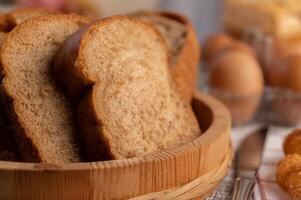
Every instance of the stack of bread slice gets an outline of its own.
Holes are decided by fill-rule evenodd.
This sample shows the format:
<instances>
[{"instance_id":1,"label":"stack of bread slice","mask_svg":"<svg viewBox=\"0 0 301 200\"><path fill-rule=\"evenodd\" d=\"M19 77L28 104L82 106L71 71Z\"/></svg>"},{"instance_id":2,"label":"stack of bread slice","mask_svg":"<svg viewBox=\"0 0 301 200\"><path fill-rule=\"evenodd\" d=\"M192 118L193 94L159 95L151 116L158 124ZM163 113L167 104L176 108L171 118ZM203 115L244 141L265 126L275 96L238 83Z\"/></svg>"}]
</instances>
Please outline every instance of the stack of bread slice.
<instances>
[{"instance_id":1,"label":"stack of bread slice","mask_svg":"<svg viewBox=\"0 0 301 200\"><path fill-rule=\"evenodd\" d=\"M190 105L190 99L183 98L179 88L170 72L172 65L169 58L171 53L164 38L154 25L130 17L120 16L111 17L91 23L89 19L75 14L47 14L44 16L32 17L15 26L7 35L1 49L1 71L3 75L1 86L1 100L5 115L10 124L10 133L13 137L21 161L61 164L73 162L115 159L121 159L140 156L178 146L193 140L199 136L201 132Z\"/></svg>"}]
</instances>

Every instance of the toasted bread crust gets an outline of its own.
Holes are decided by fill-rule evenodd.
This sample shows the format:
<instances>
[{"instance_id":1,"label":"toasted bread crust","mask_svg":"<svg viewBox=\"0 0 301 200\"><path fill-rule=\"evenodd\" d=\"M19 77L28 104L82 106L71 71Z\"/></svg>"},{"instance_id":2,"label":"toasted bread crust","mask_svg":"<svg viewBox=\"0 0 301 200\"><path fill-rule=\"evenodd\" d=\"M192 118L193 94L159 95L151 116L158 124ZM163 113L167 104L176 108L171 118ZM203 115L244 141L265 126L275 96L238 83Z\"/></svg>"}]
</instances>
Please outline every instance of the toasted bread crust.
<instances>
[{"instance_id":1,"label":"toasted bread crust","mask_svg":"<svg viewBox=\"0 0 301 200\"><path fill-rule=\"evenodd\" d=\"M57 15L51 15L32 18L25 21L13 29L5 40L3 45L1 54L2 70L4 77L2 84L2 99L6 106L6 114L13 125L13 133L16 139L20 149L21 155L21 160L29 162L49 162L58 164L66 162L67 163L73 161L79 161L79 155L72 155L66 155L66 157L78 157L74 160L55 160L55 158L50 160L47 159L48 156L41 154L38 143L39 143L38 139L33 140L32 136L32 132L33 128L31 128L32 124L28 123L30 119L24 117L22 113L26 111L24 110L22 111L20 104L21 101L14 91L14 88L12 88L11 84L14 78L12 73L14 69L12 67L14 61L10 57L14 56L15 50L15 44L19 42L19 38L25 37L30 37L31 27L41 27L45 28L49 24L53 22L57 22L60 26L64 26L64 22L74 23L74 25L79 27L89 22L89 19L81 16L70 14L72 15L68 15L59 14ZM75 152L77 154L77 150L70 146L71 149L70 152ZM38 38L33 38L29 42L35 43ZM22 52L17 55L22 57ZM50 157L56 157L51 155ZM54 45L58 45L57 43Z\"/></svg>"}]
</instances>

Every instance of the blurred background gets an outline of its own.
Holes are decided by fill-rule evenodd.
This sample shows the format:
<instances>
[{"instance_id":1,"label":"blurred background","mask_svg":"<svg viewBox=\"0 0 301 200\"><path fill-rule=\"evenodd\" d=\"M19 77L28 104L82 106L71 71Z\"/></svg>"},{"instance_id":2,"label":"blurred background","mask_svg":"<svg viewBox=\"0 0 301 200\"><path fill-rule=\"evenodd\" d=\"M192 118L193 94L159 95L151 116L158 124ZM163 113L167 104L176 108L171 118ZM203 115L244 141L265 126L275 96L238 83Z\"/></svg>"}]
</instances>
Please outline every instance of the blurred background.
<instances>
[{"instance_id":1,"label":"blurred background","mask_svg":"<svg viewBox=\"0 0 301 200\"><path fill-rule=\"evenodd\" d=\"M151 10L158 9L178 11L188 16L193 22L197 30L200 39L203 40L207 37L210 32L218 31L219 27L222 1L220 0L146 0L0 0L0 10L4 11L12 9L19 6L28 6L49 7L57 9L83 13L89 15L93 15L97 17L109 16L115 14L124 14L139 10Z\"/></svg>"},{"instance_id":2,"label":"blurred background","mask_svg":"<svg viewBox=\"0 0 301 200\"><path fill-rule=\"evenodd\" d=\"M301 125L301 119L301 71L301 0L295 0L161 0L0 0L0 11L8 12L19 7L45 7L69 13L74 12L96 19L117 14L128 14L138 11L156 11L160 10L176 12L187 17L192 23L198 37L197 47L201 47L201 57L196 59L195 66L188 72L196 78L187 82L197 83L198 89L214 96L222 101L230 110L234 125L242 125L255 122L272 122L278 125ZM174 43L181 43L181 37L175 39ZM2 13L3 21L10 16ZM173 31L168 29L173 38Z\"/></svg>"}]
</instances>

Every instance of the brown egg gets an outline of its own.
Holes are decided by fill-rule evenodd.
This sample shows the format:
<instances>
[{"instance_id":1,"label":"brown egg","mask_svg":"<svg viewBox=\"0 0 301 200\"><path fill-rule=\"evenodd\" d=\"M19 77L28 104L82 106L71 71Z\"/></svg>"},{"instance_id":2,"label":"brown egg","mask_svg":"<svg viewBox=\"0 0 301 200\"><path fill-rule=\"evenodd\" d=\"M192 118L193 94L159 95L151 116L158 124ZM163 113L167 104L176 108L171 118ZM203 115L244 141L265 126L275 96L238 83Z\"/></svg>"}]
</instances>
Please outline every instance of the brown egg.
<instances>
[{"instance_id":1,"label":"brown egg","mask_svg":"<svg viewBox=\"0 0 301 200\"><path fill-rule=\"evenodd\" d=\"M284 87L288 88L293 91L296 92L301 92L301 55L296 55L288 58L288 64L286 72L286 73L282 75L285 77L284 82Z\"/></svg>"},{"instance_id":2,"label":"brown egg","mask_svg":"<svg viewBox=\"0 0 301 200\"><path fill-rule=\"evenodd\" d=\"M280 59L293 55L301 55L301 38L296 38L288 40L278 39L274 39L273 44L274 54L273 56L278 59Z\"/></svg>"},{"instance_id":3,"label":"brown egg","mask_svg":"<svg viewBox=\"0 0 301 200\"><path fill-rule=\"evenodd\" d=\"M278 60L276 60L274 65L268 71L268 76L267 78L270 85L273 86L281 87L286 88L293 91L294 92L301 92L301 55L293 55L286 58Z\"/></svg>"},{"instance_id":4,"label":"brown egg","mask_svg":"<svg viewBox=\"0 0 301 200\"><path fill-rule=\"evenodd\" d=\"M220 89L228 91L235 95L249 95L262 93L263 89L263 77L261 69L259 65L255 59L249 55L242 52L231 50L233 51L228 51L219 56L216 60L211 63L212 70L211 74L209 78L209 84L214 87Z\"/></svg>"},{"instance_id":5,"label":"brown egg","mask_svg":"<svg viewBox=\"0 0 301 200\"><path fill-rule=\"evenodd\" d=\"M294 55L301 55L301 36L300 38L286 39L273 38L270 44L267 49L263 52L265 61L264 60L265 68L265 73L268 84L272 85L273 86L278 86L279 84L279 79L277 73L278 73L277 68L281 67L280 72L281 74L281 70L283 70L283 66L281 66L285 60L287 58Z\"/></svg>"},{"instance_id":6,"label":"brown egg","mask_svg":"<svg viewBox=\"0 0 301 200\"><path fill-rule=\"evenodd\" d=\"M229 45L233 42L233 39L227 35L223 33L216 33L212 35L205 41L203 48L203 56L205 61L210 61L220 50Z\"/></svg>"},{"instance_id":7,"label":"brown egg","mask_svg":"<svg viewBox=\"0 0 301 200\"><path fill-rule=\"evenodd\" d=\"M230 44L221 49L220 52L218 52L216 57L222 54L227 51L231 51L232 50L237 51L248 54L249 55L255 59L256 59L256 55L254 51L249 45L242 41L236 40L234 41Z\"/></svg>"},{"instance_id":8,"label":"brown egg","mask_svg":"<svg viewBox=\"0 0 301 200\"><path fill-rule=\"evenodd\" d=\"M233 124L241 124L250 121L253 117L258 109L261 98L263 91L263 75L260 67L255 59L251 56L245 53L237 51L232 50L225 52L216 59L216 60L211 63L211 73L209 77L208 83L211 89L211 93L220 100L229 108L232 118Z\"/></svg>"},{"instance_id":9,"label":"brown egg","mask_svg":"<svg viewBox=\"0 0 301 200\"><path fill-rule=\"evenodd\" d=\"M300 97L301 89L301 55L294 55L281 60L276 63L273 68L269 69L268 74L268 80L270 85L274 87L278 87L286 90L282 91L280 96L275 96L272 102L272 106L273 112L277 113L282 119L280 120L284 123L291 125L297 124L301 122L301 115L300 111L301 107L301 101Z\"/></svg>"},{"instance_id":10,"label":"brown egg","mask_svg":"<svg viewBox=\"0 0 301 200\"><path fill-rule=\"evenodd\" d=\"M279 87L283 86L285 81L285 77L284 74L286 73L287 67L287 60L285 59L278 58L274 58L274 59L270 65L266 70L266 78L268 85L275 87Z\"/></svg>"}]
</instances>

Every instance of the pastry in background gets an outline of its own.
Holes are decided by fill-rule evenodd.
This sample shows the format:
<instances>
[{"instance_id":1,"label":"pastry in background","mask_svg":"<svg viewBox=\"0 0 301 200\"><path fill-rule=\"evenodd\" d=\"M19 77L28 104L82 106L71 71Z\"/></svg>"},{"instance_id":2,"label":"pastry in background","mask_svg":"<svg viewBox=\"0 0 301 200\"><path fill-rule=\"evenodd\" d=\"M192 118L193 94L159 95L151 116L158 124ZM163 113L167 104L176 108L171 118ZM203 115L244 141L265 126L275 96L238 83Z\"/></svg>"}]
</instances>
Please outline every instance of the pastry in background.
<instances>
[{"instance_id":1,"label":"pastry in background","mask_svg":"<svg viewBox=\"0 0 301 200\"><path fill-rule=\"evenodd\" d=\"M276 181L284 190L288 192L293 200L297 200L301 199L301 156L297 154L292 154L285 157L285 158L281 160L277 167Z\"/></svg>"},{"instance_id":2,"label":"pastry in background","mask_svg":"<svg viewBox=\"0 0 301 200\"><path fill-rule=\"evenodd\" d=\"M294 129L285 139L283 146L283 149L286 155L291 154L299 154L301 157L301 129Z\"/></svg>"},{"instance_id":3,"label":"pastry in background","mask_svg":"<svg viewBox=\"0 0 301 200\"><path fill-rule=\"evenodd\" d=\"M301 21L300 17L301 3L300 1L293 1L269 0L264 1L258 0L229 0L225 2L224 15L224 26L227 31L235 35L240 36L244 35L250 32L256 31L281 38L291 38L296 37L301 35Z\"/></svg>"},{"instance_id":4,"label":"pastry in background","mask_svg":"<svg viewBox=\"0 0 301 200\"><path fill-rule=\"evenodd\" d=\"M208 81L210 93L211 93L222 101L229 109L231 113L234 124L239 124L247 122L251 120L256 112L260 102L264 87L263 75L260 67L256 60L250 55L240 51L234 50L229 50L220 55L216 60L212 61L210 68L211 70Z\"/></svg>"}]
</instances>

